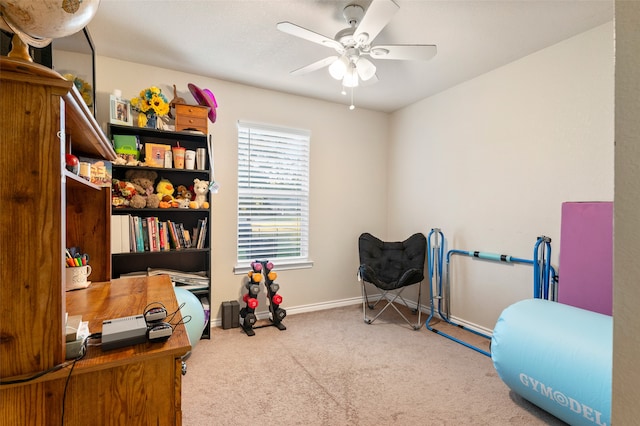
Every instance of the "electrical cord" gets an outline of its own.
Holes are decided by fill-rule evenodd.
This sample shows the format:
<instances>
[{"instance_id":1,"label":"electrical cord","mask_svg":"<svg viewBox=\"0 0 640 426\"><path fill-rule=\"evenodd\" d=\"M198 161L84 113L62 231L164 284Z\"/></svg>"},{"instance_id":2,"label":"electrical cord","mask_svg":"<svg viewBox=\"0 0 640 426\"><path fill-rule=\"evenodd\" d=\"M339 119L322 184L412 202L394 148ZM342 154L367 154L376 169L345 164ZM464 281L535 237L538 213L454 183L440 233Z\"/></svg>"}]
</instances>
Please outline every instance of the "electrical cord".
<instances>
[{"instance_id":1,"label":"electrical cord","mask_svg":"<svg viewBox=\"0 0 640 426\"><path fill-rule=\"evenodd\" d=\"M181 320L174 324L175 323L168 322L173 326L173 330L175 330L175 326L176 327L181 324L186 324L191 321L192 317L191 315L185 315Z\"/></svg>"},{"instance_id":2,"label":"electrical cord","mask_svg":"<svg viewBox=\"0 0 640 426\"><path fill-rule=\"evenodd\" d=\"M0 379L0 386L4 385L8 385L24 383L37 379L47 374L49 374L62 369L70 365L75 361L71 360L57 365L28 377L20 379L8 380L4 380Z\"/></svg>"},{"instance_id":3,"label":"electrical cord","mask_svg":"<svg viewBox=\"0 0 640 426\"><path fill-rule=\"evenodd\" d=\"M66 401L66 396L69 383L72 373L76 365L77 361L81 360L85 356L87 352L88 340L101 337L101 333L93 333L84 339L80 349L80 354L76 358L71 361L71 367L66 379L62 398L61 421L61 425L64 426L65 409Z\"/></svg>"},{"instance_id":4,"label":"electrical cord","mask_svg":"<svg viewBox=\"0 0 640 426\"><path fill-rule=\"evenodd\" d=\"M102 333L95 333L90 335L85 339L81 348L81 354L76 358L57 365L52 367L48 369L37 373L31 376L19 379L9 380L4 380L0 379L0 385L9 385L25 383L35 380L43 376L60 370L69 366L73 364L77 361L83 358L86 353L86 348L88 345L88 340L94 338L100 338Z\"/></svg>"},{"instance_id":5,"label":"electrical cord","mask_svg":"<svg viewBox=\"0 0 640 426\"><path fill-rule=\"evenodd\" d=\"M180 310L180 309L186 305L186 303L182 302L178 307L178 309L172 312L167 314L166 322L172 323L171 322L175 316Z\"/></svg>"}]
</instances>

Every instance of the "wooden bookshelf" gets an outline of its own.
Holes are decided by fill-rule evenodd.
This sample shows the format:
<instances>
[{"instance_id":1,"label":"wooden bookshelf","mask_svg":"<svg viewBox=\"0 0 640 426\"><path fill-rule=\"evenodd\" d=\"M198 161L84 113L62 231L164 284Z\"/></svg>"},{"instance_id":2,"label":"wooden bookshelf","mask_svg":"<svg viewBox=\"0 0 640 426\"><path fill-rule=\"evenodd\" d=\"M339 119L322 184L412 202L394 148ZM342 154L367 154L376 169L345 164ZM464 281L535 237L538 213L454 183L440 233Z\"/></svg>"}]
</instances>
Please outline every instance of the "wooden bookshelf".
<instances>
[{"instance_id":1,"label":"wooden bookshelf","mask_svg":"<svg viewBox=\"0 0 640 426\"><path fill-rule=\"evenodd\" d=\"M0 118L0 200L4 209L0 219L0 348L0 423L39 425L61 424L63 395L69 368L65 368L65 314L71 310L95 320L103 316L111 318L125 312L129 315L140 313L142 299L129 295L112 303L110 236L111 189L98 187L68 172L65 167L65 153L109 160L116 159L113 148L84 103L76 87L55 72L39 65L12 58L0 57ZM103 357L98 353L80 362L70 381L76 385L67 390L68 424L84 424L96 415L98 420L111 424L136 424L136 413L143 409L152 418L152 402L170 401L161 421L149 421L142 424L180 424L180 357L190 349L181 324L174 342L177 346L161 357L161 349L135 345L136 356ZM77 246L90 255L92 286L88 289L66 293L64 279L65 247ZM126 403L114 397L120 394L132 395L143 391L144 398ZM163 301L173 307L177 304L169 282L169 291ZM166 292L168 278L149 281ZM140 293L149 283L145 280L135 282ZM146 367L150 360L160 358L164 364ZM5 383L34 376L39 378L9 385ZM143 372L149 376L143 381L129 376ZM91 301L88 305L77 305L84 295ZM103 292L90 290L93 286L111 291ZM155 390L156 381L162 382L161 390ZM152 401L145 406L140 405L142 400Z\"/></svg>"}]
</instances>

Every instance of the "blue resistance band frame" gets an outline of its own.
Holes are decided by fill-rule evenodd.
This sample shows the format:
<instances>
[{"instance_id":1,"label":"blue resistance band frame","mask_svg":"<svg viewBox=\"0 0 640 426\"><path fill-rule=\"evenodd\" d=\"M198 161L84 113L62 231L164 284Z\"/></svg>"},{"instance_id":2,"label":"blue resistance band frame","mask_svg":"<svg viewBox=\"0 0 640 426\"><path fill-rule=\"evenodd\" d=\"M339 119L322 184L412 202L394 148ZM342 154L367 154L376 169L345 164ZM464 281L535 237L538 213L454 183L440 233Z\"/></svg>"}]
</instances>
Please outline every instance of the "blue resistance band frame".
<instances>
[{"instance_id":1,"label":"blue resistance band frame","mask_svg":"<svg viewBox=\"0 0 640 426\"><path fill-rule=\"evenodd\" d=\"M534 246L533 255L533 260L520 258L509 255L498 254L476 251L469 251L453 249L448 251L446 257L445 286L443 287L442 279L444 251L444 236L439 228L434 228L429 233L427 238L428 246L427 252L428 278L430 293L430 315L426 321L425 326L429 330L485 355L491 357L490 353L430 326L430 323L436 312L434 300L438 299L437 312L440 318L449 324L490 340L490 336L464 326L453 321L449 318L450 308L450 299L448 294L450 288L449 269L451 255L461 255L494 262L532 264L533 268L533 297L555 301L557 275L550 263L551 253L551 238L544 236L538 237ZM433 296L435 286L437 290L437 295ZM443 312L443 300L446 306Z\"/></svg>"}]
</instances>

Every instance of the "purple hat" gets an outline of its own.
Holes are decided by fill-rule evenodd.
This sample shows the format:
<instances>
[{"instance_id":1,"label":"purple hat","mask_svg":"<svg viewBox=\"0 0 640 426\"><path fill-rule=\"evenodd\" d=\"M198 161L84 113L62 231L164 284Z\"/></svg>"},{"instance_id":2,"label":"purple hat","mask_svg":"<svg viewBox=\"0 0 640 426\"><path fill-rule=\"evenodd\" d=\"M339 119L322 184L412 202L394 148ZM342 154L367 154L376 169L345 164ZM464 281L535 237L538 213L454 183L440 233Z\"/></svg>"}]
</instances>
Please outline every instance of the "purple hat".
<instances>
[{"instance_id":1,"label":"purple hat","mask_svg":"<svg viewBox=\"0 0 640 426\"><path fill-rule=\"evenodd\" d=\"M202 90L193 84L189 82L188 87L194 98L199 105L209 107L208 117L211 122L215 123L217 115L216 111L217 105L216 99L211 91L207 89Z\"/></svg>"}]
</instances>

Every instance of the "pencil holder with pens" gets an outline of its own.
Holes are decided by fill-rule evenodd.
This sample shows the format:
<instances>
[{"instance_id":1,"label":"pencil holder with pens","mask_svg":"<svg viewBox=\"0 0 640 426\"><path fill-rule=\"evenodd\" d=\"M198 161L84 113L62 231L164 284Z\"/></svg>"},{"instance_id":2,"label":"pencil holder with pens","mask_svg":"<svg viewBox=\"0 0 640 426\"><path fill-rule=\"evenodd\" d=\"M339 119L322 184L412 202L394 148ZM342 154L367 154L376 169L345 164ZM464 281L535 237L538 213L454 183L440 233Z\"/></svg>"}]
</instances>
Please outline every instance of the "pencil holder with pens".
<instances>
[{"instance_id":1,"label":"pencil holder with pens","mask_svg":"<svg viewBox=\"0 0 640 426\"><path fill-rule=\"evenodd\" d=\"M65 268L65 285L66 291L74 290L79 289L86 288L91 283L87 279L91 273L91 265L85 265L79 266L69 267Z\"/></svg>"},{"instance_id":2,"label":"pencil holder with pens","mask_svg":"<svg viewBox=\"0 0 640 426\"><path fill-rule=\"evenodd\" d=\"M65 287L67 291L85 288L91 283L87 279L91 273L92 269L88 263L89 261L89 256L85 252L83 255L78 247L71 247L66 250Z\"/></svg>"}]
</instances>

